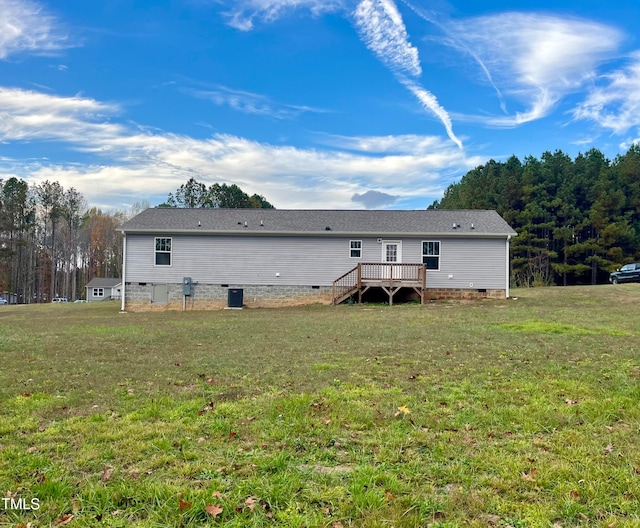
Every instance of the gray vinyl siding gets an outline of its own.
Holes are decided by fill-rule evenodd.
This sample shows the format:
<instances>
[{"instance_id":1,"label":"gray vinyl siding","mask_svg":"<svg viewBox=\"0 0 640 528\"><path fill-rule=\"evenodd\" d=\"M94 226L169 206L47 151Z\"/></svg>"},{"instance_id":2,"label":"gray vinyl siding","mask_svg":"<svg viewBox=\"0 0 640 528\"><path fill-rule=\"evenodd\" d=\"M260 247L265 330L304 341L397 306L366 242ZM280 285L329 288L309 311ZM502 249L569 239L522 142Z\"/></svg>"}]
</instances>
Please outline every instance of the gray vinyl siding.
<instances>
[{"instance_id":1,"label":"gray vinyl siding","mask_svg":"<svg viewBox=\"0 0 640 528\"><path fill-rule=\"evenodd\" d=\"M336 238L328 237L166 235L159 233L155 235L127 234L126 282L179 283L185 275L200 283L219 284L329 286L340 276L356 266L358 262L383 262L382 245L377 238L357 237ZM434 288L505 288L506 274L505 238L495 239L445 239L426 237L394 239L402 242L402 263L422 263L422 240L439 240L441 244L440 271L428 271L427 286ZM171 266L155 266L154 237L172 237ZM362 258L350 258L350 240L362 240Z\"/></svg>"},{"instance_id":2,"label":"gray vinyl siding","mask_svg":"<svg viewBox=\"0 0 640 528\"><path fill-rule=\"evenodd\" d=\"M87 287L87 301L100 301L104 299L105 297L109 295L111 289L103 288L104 292L104 296L98 297L93 295L93 287Z\"/></svg>"},{"instance_id":3,"label":"gray vinyl siding","mask_svg":"<svg viewBox=\"0 0 640 528\"><path fill-rule=\"evenodd\" d=\"M440 271L427 271L427 287L434 288L506 289L507 285L507 270L506 237L501 239L495 238L457 239L441 239ZM438 240L438 238L426 240ZM454 278L449 278L450 274Z\"/></svg>"}]
</instances>

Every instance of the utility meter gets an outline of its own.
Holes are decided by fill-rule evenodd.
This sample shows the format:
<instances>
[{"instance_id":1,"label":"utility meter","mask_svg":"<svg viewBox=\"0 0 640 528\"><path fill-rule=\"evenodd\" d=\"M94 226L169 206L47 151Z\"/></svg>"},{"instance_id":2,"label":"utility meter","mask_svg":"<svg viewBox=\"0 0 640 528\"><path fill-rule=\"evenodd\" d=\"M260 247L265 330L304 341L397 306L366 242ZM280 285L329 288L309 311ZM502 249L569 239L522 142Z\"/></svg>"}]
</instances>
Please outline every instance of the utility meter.
<instances>
[{"instance_id":1,"label":"utility meter","mask_svg":"<svg viewBox=\"0 0 640 528\"><path fill-rule=\"evenodd\" d=\"M190 296L192 292L192 281L191 277L184 277L183 280L183 295L188 296Z\"/></svg>"}]
</instances>

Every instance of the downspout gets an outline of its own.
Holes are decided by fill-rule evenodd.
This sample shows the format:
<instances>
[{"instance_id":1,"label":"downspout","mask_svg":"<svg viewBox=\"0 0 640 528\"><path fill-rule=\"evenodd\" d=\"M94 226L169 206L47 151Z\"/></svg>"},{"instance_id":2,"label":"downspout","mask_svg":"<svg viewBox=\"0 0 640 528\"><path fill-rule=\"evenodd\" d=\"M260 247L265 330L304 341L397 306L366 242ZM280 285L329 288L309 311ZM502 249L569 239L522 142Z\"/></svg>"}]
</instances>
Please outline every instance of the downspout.
<instances>
[{"instance_id":1,"label":"downspout","mask_svg":"<svg viewBox=\"0 0 640 528\"><path fill-rule=\"evenodd\" d=\"M122 284L121 307L121 312L125 311L126 286L126 253L127 245L126 234L127 233L123 232L123 254L122 277Z\"/></svg>"},{"instance_id":2,"label":"downspout","mask_svg":"<svg viewBox=\"0 0 640 528\"><path fill-rule=\"evenodd\" d=\"M506 239L506 298L509 299L510 295L509 287L510 285L510 243L511 235L508 235Z\"/></svg>"}]
</instances>

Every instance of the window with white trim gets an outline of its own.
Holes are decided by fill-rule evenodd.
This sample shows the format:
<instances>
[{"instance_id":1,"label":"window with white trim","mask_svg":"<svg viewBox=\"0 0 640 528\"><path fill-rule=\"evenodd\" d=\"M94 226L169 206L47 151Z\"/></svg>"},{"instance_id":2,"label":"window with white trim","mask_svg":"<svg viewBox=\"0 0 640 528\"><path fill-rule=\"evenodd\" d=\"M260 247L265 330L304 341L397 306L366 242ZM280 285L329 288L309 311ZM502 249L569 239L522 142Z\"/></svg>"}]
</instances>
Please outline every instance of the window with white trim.
<instances>
[{"instance_id":1,"label":"window with white trim","mask_svg":"<svg viewBox=\"0 0 640 528\"><path fill-rule=\"evenodd\" d=\"M422 241L422 260L428 270L439 270L440 256L440 241Z\"/></svg>"},{"instance_id":2,"label":"window with white trim","mask_svg":"<svg viewBox=\"0 0 640 528\"><path fill-rule=\"evenodd\" d=\"M104 297L104 288L93 288L93 291L92 296L95 297Z\"/></svg>"},{"instance_id":3,"label":"window with white trim","mask_svg":"<svg viewBox=\"0 0 640 528\"><path fill-rule=\"evenodd\" d=\"M362 241L360 240L351 240L350 243L350 258L361 258L362 256Z\"/></svg>"},{"instance_id":4,"label":"window with white trim","mask_svg":"<svg viewBox=\"0 0 640 528\"><path fill-rule=\"evenodd\" d=\"M155 240L155 266L171 266L171 254L172 238L156 237Z\"/></svg>"}]
</instances>

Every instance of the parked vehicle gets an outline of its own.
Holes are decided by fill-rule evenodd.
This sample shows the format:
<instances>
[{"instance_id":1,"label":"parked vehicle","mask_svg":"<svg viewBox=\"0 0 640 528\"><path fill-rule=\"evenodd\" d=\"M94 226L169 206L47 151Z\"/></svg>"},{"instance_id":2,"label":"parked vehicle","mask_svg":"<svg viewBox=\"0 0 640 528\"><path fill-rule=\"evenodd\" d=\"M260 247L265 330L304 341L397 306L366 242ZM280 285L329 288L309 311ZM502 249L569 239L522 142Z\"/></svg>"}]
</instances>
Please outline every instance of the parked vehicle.
<instances>
[{"instance_id":1,"label":"parked vehicle","mask_svg":"<svg viewBox=\"0 0 640 528\"><path fill-rule=\"evenodd\" d=\"M61 297L57 297L53 299L52 298L52 303L66 303L68 302L67 298Z\"/></svg>"},{"instance_id":2,"label":"parked vehicle","mask_svg":"<svg viewBox=\"0 0 640 528\"><path fill-rule=\"evenodd\" d=\"M5 299L1 297L0 298L0 305L4 305L8 304L8 301Z\"/></svg>"},{"instance_id":3,"label":"parked vehicle","mask_svg":"<svg viewBox=\"0 0 640 528\"><path fill-rule=\"evenodd\" d=\"M627 264L618 269L616 272L611 273L609 279L612 284L615 284L627 282L640 282L640 263L630 263L632 264Z\"/></svg>"}]
</instances>

